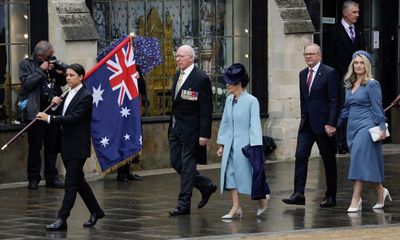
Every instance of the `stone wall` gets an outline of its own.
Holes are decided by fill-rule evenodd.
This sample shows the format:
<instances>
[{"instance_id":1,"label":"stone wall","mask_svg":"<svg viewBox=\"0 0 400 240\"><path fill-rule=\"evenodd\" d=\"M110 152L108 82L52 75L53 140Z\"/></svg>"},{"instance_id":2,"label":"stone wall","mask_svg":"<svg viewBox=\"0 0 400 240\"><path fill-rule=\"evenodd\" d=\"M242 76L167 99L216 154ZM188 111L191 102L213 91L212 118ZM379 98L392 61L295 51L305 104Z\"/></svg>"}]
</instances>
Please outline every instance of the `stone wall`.
<instances>
[{"instance_id":1,"label":"stone wall","mask_svg":"<svg viewBox=\"0 0 400 240\"><path fill-rule=\"evenodd\" d=\"M277 158L282 160L289 159L294 157L297 138L297 134L300 118L300 105L298 72L306 66L302 54L304 45L312 41L312 34L314 30L311 23L304 1L300 0L296 1L292 0L288 1L274 0L276 1L268 1L268 67L269 119L264 126L265 132L276 140L277 144L276 154ZM315 148L312 154L316 156L317 152ZM302 22L302 24L297 24L294 22Z\"/></svg>"}]
</instances>

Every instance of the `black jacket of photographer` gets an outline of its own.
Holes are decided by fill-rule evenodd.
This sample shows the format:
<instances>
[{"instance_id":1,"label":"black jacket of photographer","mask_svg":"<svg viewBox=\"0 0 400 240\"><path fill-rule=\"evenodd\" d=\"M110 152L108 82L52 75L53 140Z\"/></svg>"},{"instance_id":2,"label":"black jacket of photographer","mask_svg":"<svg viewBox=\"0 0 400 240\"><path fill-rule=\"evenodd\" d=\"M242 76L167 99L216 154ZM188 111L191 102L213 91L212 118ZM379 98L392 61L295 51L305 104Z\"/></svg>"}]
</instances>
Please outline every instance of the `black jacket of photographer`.
<instances>
[{"instance_id":1,"label":"black jacket of photographer","mask_svg":"<svg viewBox=\"0 0 400 240\"><path fill-rule=\"evenodd\" d=\"M52 97L56 96L60 96L62 92L61 86L64 86L66 83L66 79L64 74L58 74L54 69L50 70L44 70L39 66L43 63L36 59L32 56L27 58L20 62L19 69L19 78L21 82L20 97L24 98L28 98L27 106L25 111L26 115L26 120L33 120L36 116L39 111L43 111L51 102Z\"/></svg>"}]
</instances>

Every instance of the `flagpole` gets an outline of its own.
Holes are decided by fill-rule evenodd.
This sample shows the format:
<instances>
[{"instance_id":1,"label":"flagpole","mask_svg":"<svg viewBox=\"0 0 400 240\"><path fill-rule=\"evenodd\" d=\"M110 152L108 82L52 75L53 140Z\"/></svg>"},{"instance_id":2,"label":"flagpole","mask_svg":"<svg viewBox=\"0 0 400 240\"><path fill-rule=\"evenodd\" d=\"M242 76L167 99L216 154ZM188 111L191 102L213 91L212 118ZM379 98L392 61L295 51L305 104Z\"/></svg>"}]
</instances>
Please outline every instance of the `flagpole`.
<instances>
[{"instance_id":1,"label":"flagpole","mask_svg":"<svg viewBox=\"0 0 400 240\"><path fill-rule=\"evenodd\" d=\"M9 146L7 145L9 145L14 142L17 138L34 124L37 120L37 118L35 118L19 132L4 145L2 145L4 146L0 149L3 150ZM66 94L70 91L70 88L67 89L67 90L63 92L63 94L59 97L62 99L64 98ZM47 108L43 110L43 112L47 112L50 108L54 107L55 104L51 103Z\"/></svg>"}]
</instances>

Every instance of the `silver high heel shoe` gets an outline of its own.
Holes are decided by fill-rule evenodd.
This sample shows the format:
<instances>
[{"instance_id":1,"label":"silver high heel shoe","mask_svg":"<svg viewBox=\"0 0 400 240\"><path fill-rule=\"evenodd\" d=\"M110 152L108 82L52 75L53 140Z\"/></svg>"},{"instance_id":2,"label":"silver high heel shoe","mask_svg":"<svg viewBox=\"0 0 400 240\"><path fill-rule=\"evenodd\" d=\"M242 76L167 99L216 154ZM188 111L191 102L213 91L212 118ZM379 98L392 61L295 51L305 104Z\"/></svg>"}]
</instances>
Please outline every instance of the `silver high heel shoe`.
<instances>
[{"instance_id":1,"label":"silver high heel shoe","mask_svg":"<svg viewBox=\"0 0 400 240\"><path fill-rule=\"evenodd\" d=\"M268 207L264 207L266 208L259 208L258 207L256 216L258 217L264 214L266 211ZM266 197L267 204L268 204L268 200L269 202L271 198L269 194L267 194Z\"/></svg>"},{"instance_id":2,"label":"silver high heel shoe","mask_svg":"<svg viewBox=\"0 0 400 240\"><path fill-rule=\"evenodd\" d=\"M360 197L358 204L359 205L355 208L353 207L349 207L347 211L349 213L355 212L362 211L362 200Z\"/></svg>"},{"instance_id":3,"label":"silver high heel shoe","mask_svg":"<svg viewBox=\"0 0 400 240\"><path fill-rule=\"evenodd\" d=\"M221 219L240 219L242 216L242 211L240 207L239 208L235 208L234 207L235 211L233 214L229 214L229 213L221 217Z\"/></svg>"},{"instance_id":4,"label":"silver high heel shoe","mask_svg":"<svg viewBox=\"0 0 400 240\"><path fill-rule=\"evenodd\" d=\"M384 208L386 198L388 198L390 202L391 200L392 202L392 197L391 197L389 192L388 189L384 188L383 201L382 203L376 203L373 207L373 209L380 209Z\"/></svg>"}]
</instances>

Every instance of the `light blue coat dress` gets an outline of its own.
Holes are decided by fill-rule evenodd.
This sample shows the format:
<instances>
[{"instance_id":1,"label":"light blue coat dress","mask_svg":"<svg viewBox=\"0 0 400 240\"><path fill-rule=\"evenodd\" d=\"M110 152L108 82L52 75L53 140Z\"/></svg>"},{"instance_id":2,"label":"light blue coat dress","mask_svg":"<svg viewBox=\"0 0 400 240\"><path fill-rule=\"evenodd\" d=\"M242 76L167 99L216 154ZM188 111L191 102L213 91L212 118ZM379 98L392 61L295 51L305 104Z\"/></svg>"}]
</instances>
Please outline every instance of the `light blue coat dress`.
<instances>
[{"instance_id":1,"label":"light blue coat dress","mask_svg":"<svg viewBox=\"0 0 400 240\"><path fill-rule=\"evenodd\" d=\"M260 113L258 100L253 96L245 91L239 96L237 103L233 103L233 94L227 97L221 122L218 134L217 143L224 146L224 149L222 158L220 179L221 193L225 190L230 189L236 189L239 193L251 195L252 179L252 168L249 160L242 154L242 148L249 144L252 146L262 145L262 135Z\"/></svg>"},{"instance_id":2,"label":"light blue coat dress","mask_svg":"<svg viewBox=\"0 0 400 240\"><path fill-rule=\"evenodd\" d=\"M368 129L379 125L382 131L386 130L385 122L386 118L383 111L382 106L381 90L379 82L375 80L371 80L365 85L361 85L353 94L350 89L346 89L346 97L345 104L338 120L339 128L347 120L347 142L349 147L351 158L349 170L348 179L353 180L359 180L380 183L384 182L384 165L381 141L373 142Z\"/></svg>"}]
</instances>

